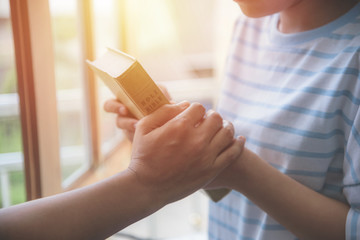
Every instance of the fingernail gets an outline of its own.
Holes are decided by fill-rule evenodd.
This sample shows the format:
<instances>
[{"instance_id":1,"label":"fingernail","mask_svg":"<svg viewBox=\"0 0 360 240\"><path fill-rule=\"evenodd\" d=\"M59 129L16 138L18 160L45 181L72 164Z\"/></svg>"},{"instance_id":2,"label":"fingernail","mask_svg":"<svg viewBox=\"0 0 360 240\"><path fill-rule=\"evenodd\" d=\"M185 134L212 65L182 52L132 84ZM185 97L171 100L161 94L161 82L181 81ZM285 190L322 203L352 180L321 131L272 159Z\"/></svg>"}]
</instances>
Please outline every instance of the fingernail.
<instances>
[{"instance_id":1,"label":"fingernail","mask_svg":"<svg viewBox=\"0 0 360 240\"><path fill-rule=\"evenodd\" d=\"M244 144L246 142L246 138L243 136L238 136L237 139L241 144Z\"/></svg>"},{"instance_id":2,"label":"fingernail","mask_svg":"<svg viewBox=\"0 0 360 240\"><path fill-rule=\"evenodd\" d=\"M119 108L119 113L123 115L126 115L126 108L122 106Z\"/></svg>"},{"instance_id":3,"label":"fingernail","mask_svg":"<svg viewBox=\"0 0 360 240\"><path fill-rule=\"evenodd\" d=\"M211 109L207 111L206 116L208 117L214 113L215 113L215 111Z\"/></svg>"},{"instance_id":4,"label":"fingernail","mask_svg":"<svg viewBox=\"0 0 360 240\"><path fill-rule=\"evenodd\" d=\"M177 104L177 105L184 109L190 106L190 103L187 101L183 101Z\"/></svg>"},{"instance_id":5,"label":"fingernail","mask_svg":"<svg viewBox=\"0 0 360 240\"><path fill-rule=\"evenodd\" d=\"M232 123L226 120L223 120L223 128L225 128L229 129L232 133L234 136L234 131L235 131L233 126Z\"/></svg>"}]
</instances>

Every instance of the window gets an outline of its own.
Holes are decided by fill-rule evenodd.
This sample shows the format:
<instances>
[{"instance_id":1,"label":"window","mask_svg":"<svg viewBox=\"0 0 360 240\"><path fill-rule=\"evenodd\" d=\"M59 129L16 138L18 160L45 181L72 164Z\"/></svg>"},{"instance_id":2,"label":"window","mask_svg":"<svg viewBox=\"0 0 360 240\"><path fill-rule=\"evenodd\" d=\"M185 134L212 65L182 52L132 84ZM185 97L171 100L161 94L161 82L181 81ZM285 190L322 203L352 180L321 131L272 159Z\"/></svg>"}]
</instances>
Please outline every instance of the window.
<instances>
[{"instance_id":1,"label":"window","mask_svg":"<svg viewBox=\"0 0 360 240\"><path fill-rule=\"evenodd\" d=\"M87 136L87 124L85 108L84 79L82 68L83 68L82 55L80 23L78 6L76 0L70 1L50 0L50 11L52 22L52 28L55 56L55 73L58 116L59 128L60 150L62 181L64 186L68 186L74 179L86 171L90 166L86 140Z\"/></svg>"},{"instance_id":2,"label":"window","mask_svg":"<svg viewBox=\"0 0 360 240\"><path fill-rule=\"evenodd\" d=\"M0 197L0 207L5 207L26 201L23 166L21 128L19 113L19 104L17 90L17 81L15 65L15 58L11 26L9 2L6 0L0 0L0 87L0 184Z\"/></svg>"},{"instance_id":3,"label":"window","mask_svg":"<svg viewBox=\"0 0 360 240\"><path fill-rule=\"evenodd\" d=\"M224 60L225 48L218 48L219 44L226 46L232 24L228 9L235 9L233 4L230 8L220 0L175 0L171 1L163 0L110 0L106 1L96 0L0 0L0 45L1 49L0 68L0 161L1 203L3 207L30 199L46 196L89 183L94 179L105 177L123 168L130 159L128 143L124 141L122 133L115 126L115 116L106 113L102 110L103 102L112 96L109 90L96 78L85 64L86 59L92 60L104 52L106 47L117 48L136 57L154 80L166 86L175 101L186 100L200 102L210 109L215 103L214 94L218 85L218 59ZM207 198L199 192L181 201L170 205L159 212L129 227L122 232L144 237L172 238L177 236L203 238L206 225ZM219 21L217 15L227 16L226 21Z\"/></svg>"},{"instance_id":4,"label":"window","mask_svg":"<svg viewBox=\"0 0 360 240\"><path fill-rule=\"evenodd\" d=\"M211 23L214 19L215 5L215 1L168 1L164 0L144 1L126 1L125 8L126 6L124 26L126 34L125 43L126 51L138 58L140 62L153 78L157 81L167 86L176 101L186 99L196 101L200 101L210 107L213 105L214 67L214 43L213 39L214 33L214 29Z\"/></svg>"},{"instance_id":5,"label":"window","mask_svg":"<svg viewBox=\"0 0 360 240\"><path fill-rule=\"evenodd\" d=\"M122 13L119 10L123 1L111 0L106 1L98 0L92 0L93 8L93 16L94 22L93 26L94 34L93 33L94 41L94 47L95 57L97 57L104 53L107 47L111 47L117 49L121 48L122 45L120 35L121 28L120 23ZM98 92L98 99L97 103L99 108L100 116L99 122L100 128L100 132L101 152L104 157L109 154L123 136L121 131L117 129L114 123L115 119L113 114L106 113L103 109L104 102L112 95L111 91L103 83L97 76L96 81Z\"/></svg>"}]
</instances>

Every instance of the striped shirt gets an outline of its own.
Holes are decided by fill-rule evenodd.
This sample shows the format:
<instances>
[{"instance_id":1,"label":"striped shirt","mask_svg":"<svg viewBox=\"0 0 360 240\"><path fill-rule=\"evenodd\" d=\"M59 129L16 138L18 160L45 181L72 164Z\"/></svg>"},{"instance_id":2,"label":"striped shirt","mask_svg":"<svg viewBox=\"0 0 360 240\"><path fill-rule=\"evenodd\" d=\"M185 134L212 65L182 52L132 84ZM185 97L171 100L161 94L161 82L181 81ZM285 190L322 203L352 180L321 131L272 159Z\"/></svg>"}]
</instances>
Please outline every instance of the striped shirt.
<instances>
[{"instance_id":1,"label":"striped shirt","mask_svg":"<svg viewBox=\"0 0 360 240\"><path fill-rule=\"evenodd\" d=\"M227 64L224 82L218 106L218 110L224 118L233 122L237 135L244 135L247 139L246 146L256 153L274 167L306 186L322 194L351 205L347 216L346 229L346 239L360 240L360 69L360 2L350 11L336 20L317 29L295 34L282 34L277 29L279 14L256 19L251 19L241 16L237 22ZM219 203L210 203L208 236L210 240L256 239L269 240L297 239L294 235L260 209L240 193L233 191Z\"/></svg>"}]
</instances>

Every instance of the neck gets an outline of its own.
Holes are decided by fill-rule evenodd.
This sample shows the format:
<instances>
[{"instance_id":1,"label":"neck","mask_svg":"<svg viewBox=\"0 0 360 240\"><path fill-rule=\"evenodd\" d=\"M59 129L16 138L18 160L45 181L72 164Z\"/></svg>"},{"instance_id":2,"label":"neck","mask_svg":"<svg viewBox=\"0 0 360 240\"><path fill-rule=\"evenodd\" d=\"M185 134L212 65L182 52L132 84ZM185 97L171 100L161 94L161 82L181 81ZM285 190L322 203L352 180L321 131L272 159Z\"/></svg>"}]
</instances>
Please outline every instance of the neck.
<instances>
[{"instance_id":1,"label":"neck","mask_svg":"<svg viewBox=\"0 0 360 240\"><path fill-rule=\"evenodd\" d=\"M297 3L285 10L280 13L280 19L278 27L280 32L287 33L294 33L301 32L317 28L322 26L336 19L344 14L352 8L359 0L347 0L343 1L335 0L304 0Z\"/></svg>"}]
</instances>

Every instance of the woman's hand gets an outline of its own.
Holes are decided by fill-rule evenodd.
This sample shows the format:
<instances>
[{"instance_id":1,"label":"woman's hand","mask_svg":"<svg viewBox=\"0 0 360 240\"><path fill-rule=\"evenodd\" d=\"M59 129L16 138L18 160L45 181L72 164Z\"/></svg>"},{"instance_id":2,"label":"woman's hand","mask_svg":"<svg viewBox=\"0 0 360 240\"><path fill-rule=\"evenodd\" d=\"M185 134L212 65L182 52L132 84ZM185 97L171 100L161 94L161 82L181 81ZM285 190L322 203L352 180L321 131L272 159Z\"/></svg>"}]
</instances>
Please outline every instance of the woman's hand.
<instances>
[{"instance_id":1,"label":"woman's hand","mask_svg":"<svg viewBox=\"0 0 360 240\"><path fill-rule=\"evenodd\" d=\"M243 141L238 141L233 138L234 130L232 124L223 120L219 114L211 110L205 114L205 109L202 105L195 103L190 105L184 101L182 104L166 105L139 121L137 125L133 143L132 160L128 169L134 173L141 184L145 185L147 189L158 197L160 201L167 203L177 200L203 187L221 172L225 168L239 157L243 147Z\"/></svg>"}]
</instances>

